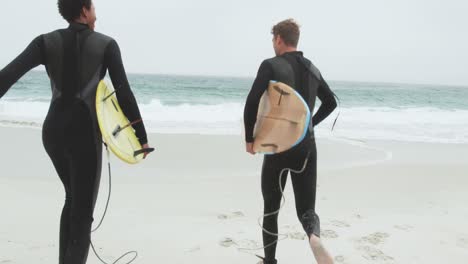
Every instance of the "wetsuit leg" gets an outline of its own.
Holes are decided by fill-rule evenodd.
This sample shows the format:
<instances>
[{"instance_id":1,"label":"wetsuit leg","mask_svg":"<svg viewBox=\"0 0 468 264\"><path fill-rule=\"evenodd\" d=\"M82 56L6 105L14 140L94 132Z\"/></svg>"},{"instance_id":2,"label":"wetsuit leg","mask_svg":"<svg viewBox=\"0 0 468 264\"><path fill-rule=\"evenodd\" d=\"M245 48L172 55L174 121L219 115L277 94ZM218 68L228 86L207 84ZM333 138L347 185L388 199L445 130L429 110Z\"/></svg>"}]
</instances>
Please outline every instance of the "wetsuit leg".
<instances>
[{"instance_id":1,"label":"wetsuit leg","mask_svg":"<svg viewBox=\"0 0 468 264\"><path fill-rule=\"evenodd\" d=\"M277 211L280 207L282 197L279 182L280 173L283 168L280 158L274 155L272 156L265 156L263 164L261 181L262 193L264 201L264 214L268 214ZM279 238L263 231L263 240L264 246L269 246L264 249L265 257L264 264L276 263L275 259L277 243L275 241ZM273 233L278 233L278 214L264 217L263 222L263 228ZM284 191L286 183L288 171L283 171L284 175L282 177L282 187Z\"/></svg>"},{"instance_id":2,"label":"wetsuit leg","mask_svg":"<svg viewBox=\"0 0 468 264\"><path fill-rule=\"evenodd\" d=\"M43 137L45 147L65 187L66 197L65 205L62 212L60 234L60 251L59 258L60 264L86 264L90 242L90 233L93 220L93 213L98 191L101 171L102 144L96 144L96 135L93 130L90 117L88 113L71 114L66 110L62 113L56 110L50 113L44 124Z\"/></svg>"},{"instance_id":3,"label":"wetsuit leg","mask_svg":"<svg viewBox=\"0 0 468 264\"><path fill-rule=\"evenodd\" d=\"M86 109L83 108L78 114L74 114L73 123L70 125L66 134L70 135L68 142L71 160L71 172L70 186L71 194L70 225L70 238L65 260L65 264L85 264L87 259L90 243L90 236L93 219L93 213L97 197L99 187L101 172L102 144L96 140L96 134L93 130L92 121Z\"/></svg>"},{"instance_id":4,"label":"wetsuit leg","mask_svg":"<svg viewBox=\"0 0 468 264\"><path fill-rule=\"evenodd\" d=\"M304 163L305 160L304 153L308 152L308 161L304 171L301 173L291 173L291 179L294 191L297 215L303 227L309 238L313 234L319 237L320 235L320 226L319 219L315 211L316 192L317 174L317 154L315 140L310 140L298 156L297 159Z\"/></svg>"},{"instance_id":5,"label":"wetsuit leg","mask_svg":"<svg viewBox=\"0 0 468 264\"><path fill-rule=\"evenodd\" d=\"M71 185L70 181L71 177L71 158L65 147L64 128L64 122L66 113L61 109L63 111L50 111L44 123L42 136L44 146L46 151L49 156L64 187L65 193L65 203L62 211L60 223L59 255L59 264L64 264L66 251L67 251L68 243L70 236L70 221L71 193L70 187Z\"/></svg>"}]
</instances>

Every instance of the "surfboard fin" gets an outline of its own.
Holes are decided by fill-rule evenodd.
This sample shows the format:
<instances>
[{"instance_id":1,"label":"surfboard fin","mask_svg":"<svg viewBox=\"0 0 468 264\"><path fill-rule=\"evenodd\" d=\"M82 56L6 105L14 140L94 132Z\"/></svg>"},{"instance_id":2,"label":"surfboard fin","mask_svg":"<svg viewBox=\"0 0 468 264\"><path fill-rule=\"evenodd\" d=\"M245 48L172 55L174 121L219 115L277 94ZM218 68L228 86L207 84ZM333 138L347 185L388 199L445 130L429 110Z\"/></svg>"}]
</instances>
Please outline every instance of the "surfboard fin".
<instances>
[{"instance_id":1,"label":"surfboard fin","mask_svg":"<svg viewBox=\"0 0 468 264\"><path fill-rule=\"evenodd\" d=\"M140 122L142 122L142 119L140 119L129 123L123 127L120 127L120 125L117 126L115 130L114 130L112 134L113 134L114 137L123 130Z\"/></svg>"},{"instance_id":2,"label":"surfboard fin","mask_svg":"<svg viewBox=\"0 0 468 264\"><path fill-rule=\"evenodd\" d=\"M111 93L102 100L103 101L105 101L111 97L113 96L111 95L113 95L117 92L114 91Z\"/></svg>"},{"instance_id":3,"label":"surfboard fin","mask_svg":"<svg viewBox=\"0 0 468 264\"><path fill-rule=\"evenodd\" d=\"M275 90L276 91L279 93L280 93L280 97L278 103L278 105L281 105L282 97L285 96L289 95L291 94L281 89L279 86L275 85L273 87Z\"/></svg>"},{"instance_id":4,"label":"surfboard fin","mask_svg":"<svg viewBox=\"0 0 468 264\"><path fill-rule=\"evenodd\" d=\"M135 157L142 154L147 153L149 153L155 151L155 148L144 148L140 150L134 152L134 157Z\"/></svg>"}]
</instances>

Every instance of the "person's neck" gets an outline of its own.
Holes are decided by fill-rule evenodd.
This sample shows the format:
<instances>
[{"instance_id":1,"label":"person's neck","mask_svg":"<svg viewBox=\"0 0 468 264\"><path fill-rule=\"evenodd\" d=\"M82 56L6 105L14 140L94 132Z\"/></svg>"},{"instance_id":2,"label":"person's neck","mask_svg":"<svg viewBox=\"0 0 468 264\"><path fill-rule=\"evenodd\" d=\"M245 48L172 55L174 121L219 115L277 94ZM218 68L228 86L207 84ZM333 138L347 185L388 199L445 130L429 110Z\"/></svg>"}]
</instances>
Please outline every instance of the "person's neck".
<instances>
[{"instance_id":1,"label":"person's neck","mask_svg":"<svg viewBox=\"0 0 468 264\"><path fill-rule=\"evenodd\" d=\"M73 21L76 23L87 25L87 22L85 18L81 17Z\"/></svg>"},{"instance_id":2,"label":"person's neck","mask_svg":"<svg viewBox=\"0 0 468 264\"><path fill-rule=\"evenodd\" d=\"M285 47L285 48L280 54L280 56L286 53L292 52L296 52L297 51L297 47L287 46L289 47Z\"/></svg>"}]
</instances>

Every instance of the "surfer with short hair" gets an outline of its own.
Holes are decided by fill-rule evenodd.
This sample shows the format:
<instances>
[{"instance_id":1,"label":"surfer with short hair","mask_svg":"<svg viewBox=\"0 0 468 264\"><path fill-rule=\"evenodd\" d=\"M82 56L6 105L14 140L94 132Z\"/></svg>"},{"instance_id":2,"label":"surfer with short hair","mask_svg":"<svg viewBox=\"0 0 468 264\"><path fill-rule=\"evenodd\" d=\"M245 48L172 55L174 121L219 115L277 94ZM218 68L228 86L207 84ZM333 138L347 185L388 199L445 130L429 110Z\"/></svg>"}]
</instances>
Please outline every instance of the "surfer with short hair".
<instances>
[{"instance_id":1,"label":"surfer with short hair","mask_svg":"<svg viewBox=\"0 0 468 264\"><path fill-rule=\"evenodd\" d=\"M333 259L323 246L320 239L320 227L319 218L315 210L317 171L317 154L313 128L331 114L337 106L335 96L316 67L297 50L300 33L299 25L293 19L288 19L277 24L272 28L273 40L273 46L277 57L263 61L246 101L244 112L246 147L248 153L255 154L254 147L254 128L256 123L260 99L269 86L270 81L276 81L284 83L295 89L307 103L311 112L314 110L316 98L320 99L321 105L316 113L312 118L311 123L304 140L290 149L280 153L271 155L265 155L262 168L261 185L264 202L263 239L265 256L260 264L276 264L276 248L278 240L278 214L271 214L279 210L282 196L288 172L287 168L296 172L291 171L291 179L295 196L297 215L309 239L310 245L318 264L328 264L333 263ZM281 188L278 184L281 178Z\"/></svg>"},{"instance_id":2,"label":"surfer with short hair","mask_svg":"<svg viewBox=\"0 0 468 264\"><path fill-rule=\"evenodd\" d=\"M120 50L116 41L109 37L94 31L96 18L95 8L92 0L58 0L58 11L68 23L70 27L39 36L14 60L0 72L0 98L27 72L39 65L45 65L52 87L52 98L50 108L43 126L43 144L64 186L66 195L65 202L61 217L60 228L59 264L86 264L90 243L90 235L94 209L101 175L102 149L102 140L96 118L95 100L97 87L108 71L121 107L127 118L132 121L142 120L134 95L130 88L122 62ZM149 149L146 131L143 121L132 124L136 134L144 149Z\"/></svg>"}]
</instances>

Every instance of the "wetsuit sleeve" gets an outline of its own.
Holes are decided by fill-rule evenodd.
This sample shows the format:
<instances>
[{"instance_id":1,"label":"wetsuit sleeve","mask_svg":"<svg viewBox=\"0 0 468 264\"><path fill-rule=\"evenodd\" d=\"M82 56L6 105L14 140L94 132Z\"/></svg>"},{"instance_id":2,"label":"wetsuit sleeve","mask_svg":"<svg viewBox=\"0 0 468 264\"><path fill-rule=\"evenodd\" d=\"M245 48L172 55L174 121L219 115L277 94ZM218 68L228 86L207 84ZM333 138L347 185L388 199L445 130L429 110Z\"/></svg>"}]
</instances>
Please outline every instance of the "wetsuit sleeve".
<instances>
[{"instance_id":1,"label":"wetsuit sleeve","mask_svg":"<svg viewBox=\"0 0 468 264\"><path fill-rule=\"evenodd\" d=\"M31 42L27 48L14 60L10 64L0 71L0 98L4 96L7 91L25 74L32 69L44 63L43 48L43 39L41 35Z\"/></svg>"},{"instance_id":2,"label":"wetsuit sleeve","mask_svg":"<svg viewBox=\"0 0 468 264\"><path fill-rule=\"evenodd\" d=\"M337 106L337 104L334 93L333 93L328 85L325 80L321 76L320 84L318 90L317 95L321 102L321 105L315 115L314 115L312 119L312 123L314 127L316 126L329 116L335 109Z\"/></svg>"},{"instance_id":3,"label":"wetsuit sleeve","mask_svg":"<svg viewBox=\"0 0 468 264\"><path fill-rule=\"evenodd\" d=\"M114 39L109 45L106 50L105 58L111 80L115 89L117 98L124 113L131 122L141 120L141 115L134 95L130 88L126 73L122 61L120 49L116 41ZM141 145L148 143L147 135L143 121L142 121L132 125Z\"/></svg>"},{"instance_id":4,"label":"wetsuit sleeve","mask_svg":"<svg viewBox=\"0 0 468 264\"><path fill-rule=\"evenodd\" d=\"M269 83L273 76L273 72L272 67L270 63L265 60L261 65L258 71L257 76L255 80L247 98L246 103L244 110L244 116L245 136L246 142L250 143L254 141L253 133L257 117L259 103L262 96L265 91L268 87Z\"/></svg>"}]
</instances>

